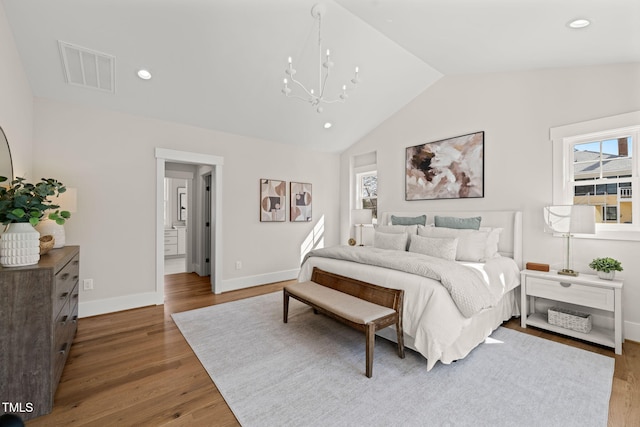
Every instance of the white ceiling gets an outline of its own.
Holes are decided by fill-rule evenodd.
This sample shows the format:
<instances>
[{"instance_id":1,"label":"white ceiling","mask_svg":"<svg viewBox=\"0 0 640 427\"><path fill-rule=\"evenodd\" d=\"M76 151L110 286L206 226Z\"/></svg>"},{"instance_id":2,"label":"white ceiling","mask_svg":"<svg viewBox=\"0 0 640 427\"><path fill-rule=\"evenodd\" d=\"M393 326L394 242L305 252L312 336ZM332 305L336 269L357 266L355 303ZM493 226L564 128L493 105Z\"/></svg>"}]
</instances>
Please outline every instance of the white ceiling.
<instances>
[{"instance_id":1,"label":"white ceiling","mask_svg":"<svg viewBox=\"0 0 640 427\"><path fill-rule=\"evenodd\" d=\"M327 13L323 20L323 48L330 48L335 65L327 90L337 95L359 65L361 84L345 103L326 105L321 115L305 102L286 98L280 93L288 56L293 56L299 79L309 86L317 85L317 27L310 13L314 0L2 0L14 37L35 96L140 115L331 152L341 152L379 125L444 75L640 62L640 0L326 0ZM59 40L115 56L115 94L66 84L58 48ZM567 23L578 16L590 19L593 25L581 30L569 30ZM153 80L143 81L135 76L141 66L152 70ZM334 124L328 131L321 126L327 120Z\"/></svg>"}]
</instances>

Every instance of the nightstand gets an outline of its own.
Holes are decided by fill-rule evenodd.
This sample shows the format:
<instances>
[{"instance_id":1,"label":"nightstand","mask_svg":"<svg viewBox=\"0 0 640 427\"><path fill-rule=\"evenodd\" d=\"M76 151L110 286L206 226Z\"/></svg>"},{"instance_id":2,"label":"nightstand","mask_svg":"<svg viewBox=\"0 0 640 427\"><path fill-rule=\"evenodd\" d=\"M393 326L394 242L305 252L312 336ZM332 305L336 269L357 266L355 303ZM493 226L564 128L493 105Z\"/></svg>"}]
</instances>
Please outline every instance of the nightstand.
<instances>
[{"instance_id":1,"label":"nightstand","mask_svg":"<svg viewBox=\"0 0 640 427\"><path fill-rule=\"evenodd\" d=\"M619 280L602 280L595 275L581 274L577 277L560 275L555 271L545 272L529 270L522 270L521 275L521 325L524 329L529 325L614 348L616 354L622 354L622 294L623 282ZM584 333L549 324L547 320L547 313L535 313L535 301L536 297L612 312L614 318L613 329L594 326L589 333Z\"/></svg>"}]
</instances>

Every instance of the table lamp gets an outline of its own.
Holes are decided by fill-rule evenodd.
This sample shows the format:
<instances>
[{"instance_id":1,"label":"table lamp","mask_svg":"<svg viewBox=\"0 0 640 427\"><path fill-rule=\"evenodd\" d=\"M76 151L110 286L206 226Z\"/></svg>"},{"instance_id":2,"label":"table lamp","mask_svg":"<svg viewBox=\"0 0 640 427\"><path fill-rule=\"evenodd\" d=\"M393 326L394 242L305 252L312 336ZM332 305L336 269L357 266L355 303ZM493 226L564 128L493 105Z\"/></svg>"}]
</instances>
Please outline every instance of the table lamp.
<instances>
[{"instance_id":1,"label":"table lamp","mask_svg":"<svg viewBox=\"0 0 640 427\"><path fill-rule=\"evenodd\" d=\"M64 225L60 225L46 217L41 220L36 228L42 236L47 235L51 235L54 237L55 241L53 248L60 248L64 247L66 243L66 239ZM58 211L67 211L74 214L77 210L77 188L67 188L64 193L60 193L58 197L52 200L52 203L59 205Z\"/></svg>"},{"instance_id":2,"label":"table lamp","mask_svg":"<svg viewBox=\"0 0 640 427\"><path fill-rule=\"evenodd\" d=\"M353 209L351 212L351 223L354 225L359 227L359 246L363 246L362 233L363 225L372 223L372 209Z\"/></svg>"},{"instance_id":3,"label":"table lamp","mask_svg":"<svg viewBox=\"0 0 640 427\"><path fill-rule=\"evenodd\" d=\"M574 234L595 234L595 210L594 206L586 205L557 205L555 206L547 206L543 208L545 227L545 232L561 234L564 240L565 247L563 253L564 258L563 268L557 272L559 274L573 276L578 276L578 273L572 269L571 240Z\"/></svg>"}]
</instances>

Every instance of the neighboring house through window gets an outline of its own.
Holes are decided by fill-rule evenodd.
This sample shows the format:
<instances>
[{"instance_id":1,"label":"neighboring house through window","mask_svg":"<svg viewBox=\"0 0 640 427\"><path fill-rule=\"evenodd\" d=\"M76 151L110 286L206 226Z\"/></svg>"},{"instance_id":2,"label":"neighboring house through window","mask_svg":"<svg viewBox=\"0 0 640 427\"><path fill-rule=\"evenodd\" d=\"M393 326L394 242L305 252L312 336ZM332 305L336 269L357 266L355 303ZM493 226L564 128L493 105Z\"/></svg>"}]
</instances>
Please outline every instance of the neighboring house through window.
<instances>
[{"instance_id":1,"label":"neighboring house through window","mask_svg":"<svg viewBox=\"0 0 640 427\"><path fill-rule=\"evenodd\" d=\"M640 136L640 112L565 126L551 129L553 148L554 177L553 182L553 204L576 204L593 206L596 214L596 237L629 240L640 240L639 159L638 152Z\"/></svg>"}]
</instances>

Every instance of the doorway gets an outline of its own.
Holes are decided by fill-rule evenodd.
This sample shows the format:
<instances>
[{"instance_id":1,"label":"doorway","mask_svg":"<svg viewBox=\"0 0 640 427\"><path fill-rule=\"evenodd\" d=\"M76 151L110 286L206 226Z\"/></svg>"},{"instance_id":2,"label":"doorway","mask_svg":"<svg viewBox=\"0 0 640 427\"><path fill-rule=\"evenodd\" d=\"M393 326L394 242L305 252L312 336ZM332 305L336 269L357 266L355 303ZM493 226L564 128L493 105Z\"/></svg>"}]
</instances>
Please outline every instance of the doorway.
<instances>
[{"instance_id":1,"label":"doorway","mask_svg":"<svg viewBox=\"0 0 640 427\"><path fill-rule=\"evenodd\" d=\"M197 194L201 194L197 188L187 192L187 206L190 211L187 214L194 231L194 237L192 244L201 247L207 246L209 253L211 290L215 293L220 293L222 272L222 241L221 237L222 223L222 177L224 158L217 156L159 148L155 149L156 164L156 304L164 304L164 235L165 227L164 212L165 208L164 200L166 165L172 163L192 165L199 171L194 178L192 187L199 187L201 177L209 175L211 180L209 201L205 203L203 197L193 197ZM201 274L205 258L199 259L197 255L192 261L195 271ZM211 211L208 230L204 229L204 202ZM201 239L206 234L207 239ZM209 243L204 243L208 239Z\"/></svg>"}]
</instances>

